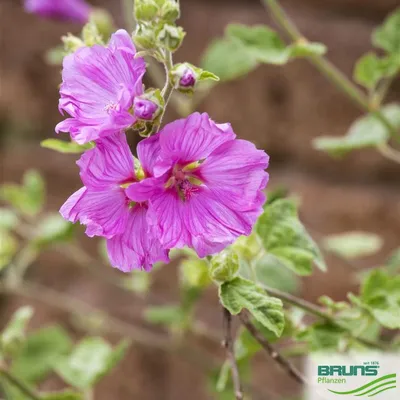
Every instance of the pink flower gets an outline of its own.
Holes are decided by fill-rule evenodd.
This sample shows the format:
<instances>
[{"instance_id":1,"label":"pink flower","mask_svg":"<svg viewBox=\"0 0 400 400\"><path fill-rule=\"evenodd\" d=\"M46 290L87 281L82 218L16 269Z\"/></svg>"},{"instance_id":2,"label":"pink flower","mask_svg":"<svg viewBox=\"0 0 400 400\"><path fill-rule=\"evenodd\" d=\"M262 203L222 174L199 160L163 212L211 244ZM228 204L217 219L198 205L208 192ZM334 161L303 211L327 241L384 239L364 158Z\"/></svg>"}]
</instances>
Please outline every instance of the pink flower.
<instances>
[{"instance_id":1,"label":"pink flower","mask_svg":"<svg viewBox=\"0 0 400 400\"><path fill-rule=\"evenodd\" d=\"M150 178L130 185L126 192L131 201L148 201L149 207L147 218L155 234L165 248L181 247L188 246L194 248L200 257L219 252L241 235L249 235L258 217L262 212L262 206L265 201L264 189L268 180L268 175L265 171L268 165L268 157L265 152L256 149L252 143L237 139L229 124L216 124L205 114L194 113L185 119L178 120L165 126L157 135L142 142L158 140L159 144L159 153L152 166L146 172Z\"/></svg>"},{"instance_id":2,"label":"pink flower","mask_svg":"<svg viewBox=\"0 0 400 400\"><path fill-rule=\"evenodd\" d=\"M88 21L91 8L84 0L25 0L25 9L29 12L48 18L52 18L62 20L68 20L84 24Z\"/></svg>"},{"instance_id":3,"label":"pink flower","mask_svg":"<svg viewBox=\"0 0 400 400\"><path fill-rule=\"evenodd\" d=\"M106 137L131 126L136 121L136 117L131 113L135 97L143 93L142 78L145 72L145 63L143 58L135 58L136 50L128 33L124 30L118 30L112 37L107 48L99 45L80 48L74 53L64 58L62 75L63 81L60 90L59 110L67 112L71 117L60 123L56 127L56 132L69 132L73 140L80 144Z\"/></svg>"},{"instance_id":4,"label":"pink flower","mask_svg":"<svg viewBox=\"0 0 400 400\"><path fill-rule=\"evenodd\" d=\"M107 250L112 265L125 272L135 269L142 269L149 270L156 261L168 261L168 251L161 248L159 241L152 234L149 229L146 216L148 211L147 202L132 203L126 195L126 187L137 180L135 175L133 157L131 153L124 133L117 133L97 142L96 147L84 153L77 163L80 168L80 174L84 187L75 192L60 209L61 216L74 223L78 221L87 226L86 233L89 237L102 236L107 239ZM138 155L144 169L148 170L152 169L152 154L158 150L158 142L152 139L138 145Z\"/></svg>"}]
</instances>

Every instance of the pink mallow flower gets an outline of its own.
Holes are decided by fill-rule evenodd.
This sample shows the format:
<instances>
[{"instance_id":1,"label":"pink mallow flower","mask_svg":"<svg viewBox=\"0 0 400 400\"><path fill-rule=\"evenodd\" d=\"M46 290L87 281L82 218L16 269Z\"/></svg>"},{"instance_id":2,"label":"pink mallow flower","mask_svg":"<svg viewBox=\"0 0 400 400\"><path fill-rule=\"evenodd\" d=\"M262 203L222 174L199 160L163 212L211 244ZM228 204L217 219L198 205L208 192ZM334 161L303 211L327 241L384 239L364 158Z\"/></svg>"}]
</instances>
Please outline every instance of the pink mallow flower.
<instances>
[{"instance_id":1,"label":"pink mallow flower","mask_svg":"<svg viewBox=\"0 0 400 400\"><path fill-rule=\"evenodd\" d=\"M151 177L131 185L126 192L131 201L148 201L149 207L147 218L154 232L165 248L180 248L187 246L194 248L200 257L216 253L235 241L241 235L249 235L258 217L262 212L262 206L265 201L264 189L268 180L267 168L269 159L265 151L257 150L253 144L247 141L237 139L229 124L217 124L211 120L207 114L194 113L185 119L178 120L167 125L154 137L143 140L158 140L160 148L158 156L151 169L146 172Z\"/></svg>"},{"instance_id":2,"label":"pink mallow flower","mask_svg":"<svg viewBox=\"0 0 400 400\"><path fill-rule=\"evenodd\" d=\"M39 15L43 17L76 22L84 24L88 21L91 10L91 7L83 0L25 0L25 8L28 12Z\"/></svg>"},{"instance_id":3,"label":"pink mallow flower","mask_svg":"<svg viewBox=\"0 0 400 400\"><path fill-rule=\"evenodd\" d=\"M113 266L125 272L135 269L149 270L154 262L161 261L168 262L168 251L163 249L158 241L149 229L146 216L148 211L147 202L134 203L126 196L126 187L137 180L134 170L134 161L124 133L117 133L97 142L96 147L84 153L77 163L80 168L80 175L84 186L72 195L60 209L61 216L74 223L78 221L87 226L86 233L89 237L100 236L107 238L107 249L110 260ZM138 156L144 170L153 170L152 159L153 155L159 148L157 141L152 138L138 145Z\"/></svg>"},{"instance_id":4,"label":"pink mallow flower","mask_svg":"<svg viewBox=\"0 0 400 400\"><path fill-rule=\"evenodd\" d=\"M59 110L67 112L71 117L56 125L56 132L69 132L73 140L80 144L99 139L120 131L131 126L137 120L132 111L135 96L141 95L143 91L142 78L145 72L145 63L142 57L135 58L136 50L128 33L124 30L119 30L111 36L108 47L97 45L81 48L64 58L62 77L63 81L60 90Z\"/></svg>"}]
</instances>

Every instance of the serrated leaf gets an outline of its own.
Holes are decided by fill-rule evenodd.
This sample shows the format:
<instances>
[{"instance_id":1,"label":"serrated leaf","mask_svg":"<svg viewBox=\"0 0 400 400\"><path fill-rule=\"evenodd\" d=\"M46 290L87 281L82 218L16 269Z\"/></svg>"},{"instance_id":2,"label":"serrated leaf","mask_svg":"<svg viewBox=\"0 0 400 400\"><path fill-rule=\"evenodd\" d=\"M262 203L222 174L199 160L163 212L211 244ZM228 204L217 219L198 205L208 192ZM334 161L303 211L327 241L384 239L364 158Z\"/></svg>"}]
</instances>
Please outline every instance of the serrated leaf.
<instances>
[{"instance_id":1,"label":"serrated leaf","mask_svg":"<svg viewBox=\"0 0 400 400\"><path fill-rule=\"evenodd\" d=\"M262 289L252 282L240 277L237 277L228 282L224 282L219 289L219 298L224 307L228 309L231 314L235 315L242 311L245 307L254 317L258 321L277 336L280 336L284 327L284 318L282 301L276 298L268 296Z\"/></svg>"},{"instance_id":2,"label":"serrated leaf","mask_svg":"<svg viewBox=\"0 0 400 400\"><path fill-rule=\"evenodd\" d=\"M256 226L256 230L266 251L278 258L281 263L292 270L301 275L309 275L312 271L312 265L313 261L322 271L326 269L325 263L318 247L302 225L297 216L296 204L292 200L286 199L279 199L272 203L265 206L264 212L259 219Z\"/></svg>"},{"instance_id":3,"label":"serrated leaf","mask_svg":"<svg viewBox=\"0 0 400 400\"><path fill-rule=\"evenodd\" d=\"M368 274L363 283L361 289L361 295L358 301L358 305L367 309L375 318L379 322L385 327L392 329L400 329L400 276L392 276L382 269L377 269ZM354 301L354 295L351 300Z\"/></svg>"},{"instance_id":4,"label":"serrated leaf","mask_svg":"<svg viewBox=\"0 0 400 400\"><path fill-rule=\"evenodd\" d=\"M201 63L202 68L213 73L219 77L221 81L228 81L238 78L247 74L256 68L258 64L257 60L253 57L249 57L245 55L245 49L241 43L227 39L218 39L213 42L210 45L206 50Z\"/></svg>"},{"instance_id":5,"label":"serrated leaf","mask_svg":"<svg viewBox=\"0 0 400 400\"><path fill-rule=\"evenodd\" d=\"M372 39L374 45L385 50L390 53L400 54L400 6L392 13L386 18L382 26L378 27L373 34Z\"/></svg>"},{"instance_id":6,"label":"serrated leaf","mask_svg":"<svg viewBox=\"0 0 400 400\"><path fill-rule=\"evenodd\" d=\"M26 381L32 383L36 383L45 377L52 369L53 363L61 356L70 350L72 343L67 333L61 327L55 326L49 326L36 331L30 334L18 355L13 360L11 371L17 376Z\"/></svg>"},{"instance_id":7,"label":"serrated leaf","mask_svg":"<svg viewBox=\"0 0 400 400\"><path fill-rule=\"evenodd\" d=\"M21 347L22 344L25 337L25 332L28 324L33 314L33 310L32 307L26 306L18 309L13 315L10 321L4 329L0 337L1 349L2 353L8 353L12 354Z\"/></svg>"},{"instance_id":8,"label":"serrated leaf","mask_svg":"<svg viewBox=\"0 0 400 400\"><path fill-rule=\"evenodd\" d=\"M144 319L149 322L156 324L168 325L179 324L182 320L184 316L181 307L177 306L167 305L169 306L157 306L149 307L145 310L144 315Z\"/></svg>"},{"instance_id":9,"label":"serrated leaf","mask_svg":"<svg viewBox=\"0 0 400 400\"><path fill-rule=\"evenodd\" d=\"M72 238L74 226L64 219L57 213L52 213L46 215L38 224L36 231L35 243L40 246L48 245L54 243L58 243L67 241Z\"/></svg>"},{"instance_id":10,"label":"serrated leaf","mask_svg":"<svg viewBox=\"0 0 400 400\"><path fill-rule=\"evenodd\" d=\"M74 349L70 355L60 359L55 364L56 371L65 381L73 386L83 390L92 387L118 363L123 356L129 344L128 342L123 341L114 349L105 341L99 337L89 337L82 340Z\"/></svg>"},{"instance_id":11,"label":"serrated leaf","mask_svg":"<svg viewBox=\"0 0 400 400\"><path fill-rule=\"evenodd\" d=\"M353 73L355 81L369 89L374 88L384 75L382 69L382 64L381 60L377 57L375 53L370 52L366 54L358 60Z\"/></svg>"},{"instance_id":12,"label":"serrated leaf","mask_svg":"<svg viewBox=\"0 0 400 400\"><path fill-rule=\"evenodd\" d=\"M375 147L387 142L389 138L389 133L381 121L371 113L356 120L351 126L345 137L322 136L313 140L313 147L319 150L325 151L334 156L342 156L353 150L371 147ZM397 104L389 104L381 108L382 113L395 129L400 129L400 106Z\"/></svg>"},{"instance_id":13,"label":"serrated leaf","mask_svg":"<svg viewBox=\"0 0 400 400\"><path fill-rule=\"evenodd\" d=\"M297 276L289 269L293 269L287 266L284 261L276 257L272 254L267 253L255 263L254 269L258 282L266 285L286 292L293 293L297 291L299 286L299 282Z\"/></svg>"},{"instance_id":14,"label":"serrated leaf","mask_svg":"<svg viewBox=\"0 0 400 400\"><path fill-rule=\"evenodd\" d=\"M223 282L232 280L237 274L239 270L239 258L236 252L228 248L217 254L212 257L211 259L209 271L211 279L218 283L223 283Z\"/></svg>"},{"instance_id":15,"label":"serrated leaf","mask_svg":"<svg viewBox=\"0 0 400 400\"><path fill-rule=\"evenodd\" d=\"M380 236L372 233L357 231L352 232L346 232L341 234L331 235L324 238L323 245L326 249L344 258L350 259L367 256L376 253L382 248L383 242Z\"/></svg>"},{"instance_id":16,"label":"serrated leaf","mask_svg":"<svg viewBox=\"0 0 400 400\"><path fill-rule=\"evenodd\" d=\"M69 142L57 139L46 139L41 142L41 147L57 151L58 152L66 154L78 154L83 152L94 147L94 144L92 143L81 145L71 141Z\"/></svg>"},{"instance_id":17,"label":"serrated leaf","mask_svg":"<svg viewBox=\"0 0 400 400\"><path fill-rule=\"evenodd\" d=\"M260 25L252 26L248 26L240 24L229 24L226 29L226 35L233 40L238 41L244 48L243 57L254 57L258 62L280 65L287 63L290 59L291 51L284 43L276 32L265 26Z\"/></svg>"}]
</instances>

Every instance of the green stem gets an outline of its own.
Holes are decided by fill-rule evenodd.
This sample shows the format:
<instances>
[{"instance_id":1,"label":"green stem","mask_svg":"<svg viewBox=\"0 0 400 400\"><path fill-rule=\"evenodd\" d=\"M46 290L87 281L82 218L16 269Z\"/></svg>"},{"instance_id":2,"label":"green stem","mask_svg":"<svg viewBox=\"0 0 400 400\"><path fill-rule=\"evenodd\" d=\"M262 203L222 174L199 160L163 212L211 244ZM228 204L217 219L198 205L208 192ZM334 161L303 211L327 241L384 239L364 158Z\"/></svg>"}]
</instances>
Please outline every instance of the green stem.
<instances>
[{"instance_id":1,"label":"green stem","mask_svg":"<svg viewBox=\"0 0 400 400\"><path fill-rule=\"evenodd\" d=\"M367 96L354 84L338 69L329 61L321 55L315 55L307 58L310 63L312 64L324 75L352 100L357 105L364 111L369 112L374 114L376 118L380 120L385 127L394 136L400 137L399 133L391 124L384 115L369 102ZM271 13L278 24L287 35L295 42L306 40L276 0L263 0L264 4Z\"/></svg>"},{"instance_id":2,"label":"green stem","mask_svg":"<svg viewBox=\"0 0 400 400\"><path fill-rule=\"evenodd\" d=\"M0 375L1 375L12 385L16 388L27 397L32 400L40 400L41 398L42 397L31 388L17 377L12 374L5 366L0 366Z\"/></svg>"}]
</instances>

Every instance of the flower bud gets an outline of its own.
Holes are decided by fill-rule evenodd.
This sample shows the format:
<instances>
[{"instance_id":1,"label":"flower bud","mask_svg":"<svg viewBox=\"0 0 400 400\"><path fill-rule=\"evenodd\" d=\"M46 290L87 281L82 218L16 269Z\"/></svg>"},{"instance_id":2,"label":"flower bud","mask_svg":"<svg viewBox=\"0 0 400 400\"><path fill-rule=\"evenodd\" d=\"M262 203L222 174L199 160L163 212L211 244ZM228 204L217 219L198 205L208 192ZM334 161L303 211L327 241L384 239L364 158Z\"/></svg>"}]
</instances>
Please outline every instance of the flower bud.
<instances>
[{"instance_id":1,"label":"flower bud","mask_svg":"<svg viewBox=\"0 0 400 400\"><path fill-rule=\"evenodd\" d=\"M159 106L155 103L152 101L145 98L137 97L135 97L134 102L134 114L138 119L145 120L149 121L154 119L159 110Z\"/></svg>"},{"instance_id":2,"label":"flower bud","mask_svg":"<svg viewBox=\"0 0 400 400\"><path fill-rule=\"evenodd\" d=\"M224 250L220 253L212 257L210 267L210 275L213 280L219 283L230 281L237 275L239 268L239 259L237 254L228 248Z\"/></svg>"},{"instance_id":3,"label":"flower bud","mask_svg":"<svg viewBox=\"0 0 400 400\"><path fill-rule=\"evenodd\" d=\"M185 33L182 28L167 24L166 23L158 33L157 39L160 44L167 49L172 52L176 51L181 45L184 37Z\"/></svg>"},{"instance_id":4,"label":"flower bud","mask_svg":"<svg viewBox=\"0 0 400 400\"><path fill-rule=\"evenodd\" d=\"M156 18L159 10L159 8L155 1L151 0L135 0L134 10L134 14L136 21L148 21L146 22L152 21Z\"/></svg>"},{"instance_id":5,"label":"flower bud","mask_svg":"<svg viewBox=\"0 0 400 400\"><path fill-rule=\"evenodd\" d=\"M173 23L174 22L180 17L180 8L178 3L174 0L164 0L159 13L161 19L165 21Z\"/></svg>"},{"instance_id":6,"label":"flower bud","mask_svg":"<svg viewBox=\"0 0 400 400\"><path fill-rule=\"evenodd\" d=\"M164 104L164 100L159 89L150 89L143 94L143 95L135 97L134 102L134 114L139 120L146 121L153 121L159 116L163 109Z\"/></svg>"},{"instance_id":7,"label":"flower bud","mask_svg":"<svg viewBox=\"0 0 400 400\"><path fill-rule=\"evenodd\" d=\"M192 93L194 89L197 82L197 74L190 64L186 63L182 63L180 64L176 64L172 70L171 73L175 88L183 92L188 92Z\"/></svg>"},{"instance_id":8,"label":"flower bud","mask_svg":"<svg viewBox=\"0 0 400 400\"><path fill-rule=\"evenodd\" d=\"M140 23L137 27L135 34L133 38L134 43L138 46L145 49L153 49L155 46L155 37L154 30Z\"/></svg>"}]
</instances>

